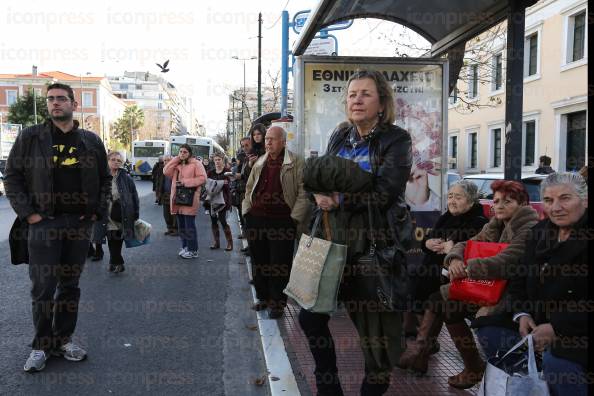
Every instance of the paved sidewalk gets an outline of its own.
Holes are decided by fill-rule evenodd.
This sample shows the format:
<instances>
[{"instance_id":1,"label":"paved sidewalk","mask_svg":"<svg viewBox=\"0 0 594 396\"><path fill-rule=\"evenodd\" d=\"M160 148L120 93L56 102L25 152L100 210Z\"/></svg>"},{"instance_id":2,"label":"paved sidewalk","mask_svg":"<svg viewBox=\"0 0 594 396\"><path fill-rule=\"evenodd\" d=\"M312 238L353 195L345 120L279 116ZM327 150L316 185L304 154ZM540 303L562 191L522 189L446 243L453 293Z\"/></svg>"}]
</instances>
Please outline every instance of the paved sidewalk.
<instances>
[{"instance_id":1,"label":"paved sidewalk","mask_svg":"<svg viewBox=\"0 0 594 396\"><path fill-rule=\"evenodd\" d=\"M391 386L386 395L472 395L476 393L478 386L466 391L456 389L448 386L446 379L462 370L462 362L444 326L439 338L442 350L430 359L428 375L421 377L417 377L397 368L393 370ZM355 329L346 312L342 311L334 315L329 323L336 346L339 373L345 396L359 396L359 387L364 375L364 367L363 356L358 344L359 340ZM316 394L313 359L307 345L306 339L299 325L298 320L299 306L289 304L283 318L278 321L289 355L295 376L299 379L304 379L312 395ZM306 391L302 391L302 396L307 395Z\"/></svg>"}]
</instances>

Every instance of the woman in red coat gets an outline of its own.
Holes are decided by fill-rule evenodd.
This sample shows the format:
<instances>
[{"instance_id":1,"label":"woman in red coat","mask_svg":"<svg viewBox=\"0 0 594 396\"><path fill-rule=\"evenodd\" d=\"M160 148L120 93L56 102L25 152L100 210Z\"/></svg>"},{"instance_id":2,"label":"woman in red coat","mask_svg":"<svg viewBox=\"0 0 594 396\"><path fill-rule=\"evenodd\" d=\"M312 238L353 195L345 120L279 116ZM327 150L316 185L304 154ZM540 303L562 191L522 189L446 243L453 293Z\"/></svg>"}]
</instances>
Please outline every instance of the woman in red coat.
<instances>
[{"instance_id":1,"label":"woman in red coat","mask_svg":"<svg viewBox=\"0 0 594 396\"><path fill-rule=\"evenodd\" d=\"M172 183L170 203L171 213L177 215L178 231L182 241L182 248L179 253L180 257L185 259L198 258L198 253L197 233L195 222L195 217L198 211L200 202L200 195L198 188L204 184L206 180L206 172L201 162L193 158L191 146L184 144L180 146L179 154L166 165L163 172L166 176L172 178ZM177 188L182 186L193 188L195 191L193 198L193 204L190 206L184 206L175 204Z\"/></svg>"}]
</instances>

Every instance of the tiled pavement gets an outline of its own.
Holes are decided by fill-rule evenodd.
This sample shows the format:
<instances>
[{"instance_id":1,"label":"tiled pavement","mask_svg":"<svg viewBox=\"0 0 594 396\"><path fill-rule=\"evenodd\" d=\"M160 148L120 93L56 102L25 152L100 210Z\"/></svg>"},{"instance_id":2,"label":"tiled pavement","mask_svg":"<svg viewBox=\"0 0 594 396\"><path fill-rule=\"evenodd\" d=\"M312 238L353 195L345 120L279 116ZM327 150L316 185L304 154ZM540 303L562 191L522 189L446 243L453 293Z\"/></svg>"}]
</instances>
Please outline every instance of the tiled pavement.
<instances>
[{"instance_id":1,"label":"tiled pavement","mask_svg":"<svg viewBox=\"0 0 594 396\"><path fill-rule=\"evenodd\" d=\"M462 370L462 363L445 327L439 337L441 351L430 358L429 371L426 376L417 377L397 368L392 373L391 387L385 395L475 395L478 386L466 391L455 389L447 385L447 377L455 374ZM347 314L343 311L335 314L329 322L330 327L336 346L339 373L345 396L359 396L358 390L364 374L363 356L358 344L358 335ZM303 396L310 394L315 395L314 362L307 345L307 341L298 323L299 306L288 304L284 318L278 321L295 376L304 387L309 389L302 390Z\"/></svg>"}]
</instances>

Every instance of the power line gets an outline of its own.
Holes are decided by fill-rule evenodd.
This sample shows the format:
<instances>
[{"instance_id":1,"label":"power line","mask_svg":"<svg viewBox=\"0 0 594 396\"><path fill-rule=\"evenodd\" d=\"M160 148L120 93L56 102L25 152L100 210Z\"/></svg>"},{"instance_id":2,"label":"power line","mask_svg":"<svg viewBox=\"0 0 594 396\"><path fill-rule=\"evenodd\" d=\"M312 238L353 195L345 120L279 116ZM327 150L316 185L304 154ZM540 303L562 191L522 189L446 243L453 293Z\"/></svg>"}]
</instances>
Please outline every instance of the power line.
<instances>
[{"instance_id":1,"label":"power line","mask_svg":"<svg viewBox=\"0 0 594 396\"><path fill-rule=\"evenodd\" d=\"M353 43L353 44L357 44L358 43L364 39L370 36L372 32L378 28L378 27L385 21L381 20L377 23L377 25L371 29L362 37ZM368 25L369 28L369 20L366 19L366 22Z\"/></svg>"},{"instance_id":2,"label":"power line","mask_svg":"<svg viewBox=\"0 0 594 396\"><path fill-rule=\"evenodd\" d=\"M286 4L285 5L281 11L281 13L277 19L270 27L267 27L264 29L268 30L273 28L278 22L281 19L282 15L282 11L286 10L287 7L290 1L291 0L287 0Z\"/></svg>"}]
</instances>

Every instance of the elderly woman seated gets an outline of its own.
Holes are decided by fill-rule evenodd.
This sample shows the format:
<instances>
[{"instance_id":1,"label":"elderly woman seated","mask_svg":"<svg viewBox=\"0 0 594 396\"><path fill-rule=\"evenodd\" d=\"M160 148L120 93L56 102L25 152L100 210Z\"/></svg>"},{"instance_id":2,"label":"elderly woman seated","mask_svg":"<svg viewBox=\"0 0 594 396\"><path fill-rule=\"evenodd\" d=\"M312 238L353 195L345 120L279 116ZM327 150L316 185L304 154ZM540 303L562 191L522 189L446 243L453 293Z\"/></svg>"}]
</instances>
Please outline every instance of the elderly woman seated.
<instances>
[{"instance_id":1,"label":"elderly woman seated","mask_svg":"<svg viewBox=\"0 0 594 396\"><path fill-rule=\"evenodd\" d=\"M528 334L532 334L536 350L543 352L543 371L552 395L566 395L579 396L588 394L585 373L588 362L588 306L588 241L592 235L588 225L588 187L582 176L572 173L556 173L548 176L540 185L544 211L548 218L539 222L531 231L525 245L523 265L518 273L522 275L515 278L508 286L512 301L513 319L518 325L512 330L502 327L490 326L483 329L483 343L487 355L494 355L498 349L505 350Z\"/></svg>"},{"instance_id":2,"label":"elderly woman seated","mask_svg":"<svg viewBox=\"0 0 594 396\"><path fill-rule=\"evenodd\" d=\"M447 200L448 210L440 216L435 225L422 242L421 247L425 254L421 265L410 272L414 305L412 311L422 315L424 311L424 306L431 294L438 292L442 281L442 265L446 256L452 249L456 243L466 241L477 234L488 221L483 214L483 210L478 198L478 187L469 180L461 180L452 185L448 193ZM437 337L442 327L442 321L440 317L431 321L432 315L428 313L426 322L421 319L416 340L411 343L401 357L399 363L399 367L410 369L419 373L425 373L428 368L429 355L438 351Z\"/></svg>"},{"instance_id":3,"label":"elderly woman seated","mask_svg":"<svg viewBox=\"0 0 594 396\"><path fill-rule=\"evenodd\" d=\"M499 180L492 183L491 188L494 193L494 216L472 240L487 242L508 243L507 247L496 255L489 258L471 259L465 264L463 260L466 242L457 243L446 256L443 265L447 269L450 280L468 278L478 280L510 279L517 275L517 268L523 255L525 241L531 227L537 223L538 217L537 212L528 205L528 195L523 185L519 182L513 181ZM432 328L438 320L444 321L452 339L462 358L465 369L459 374L449 377L448 382L450 386L463 389L470 388L480 381L484 372L485 363L479 354L473 334L465 321L466 317L472 320L472 326L478 328L494 324L512 327L511 319L504 315L509 301L509 293L504 293L497 305L481 307L461 301L448 301L450 283L441 286L440 291L429 295L430 309L425 311L421 328Z\"/></svg>"}]
</instances>

